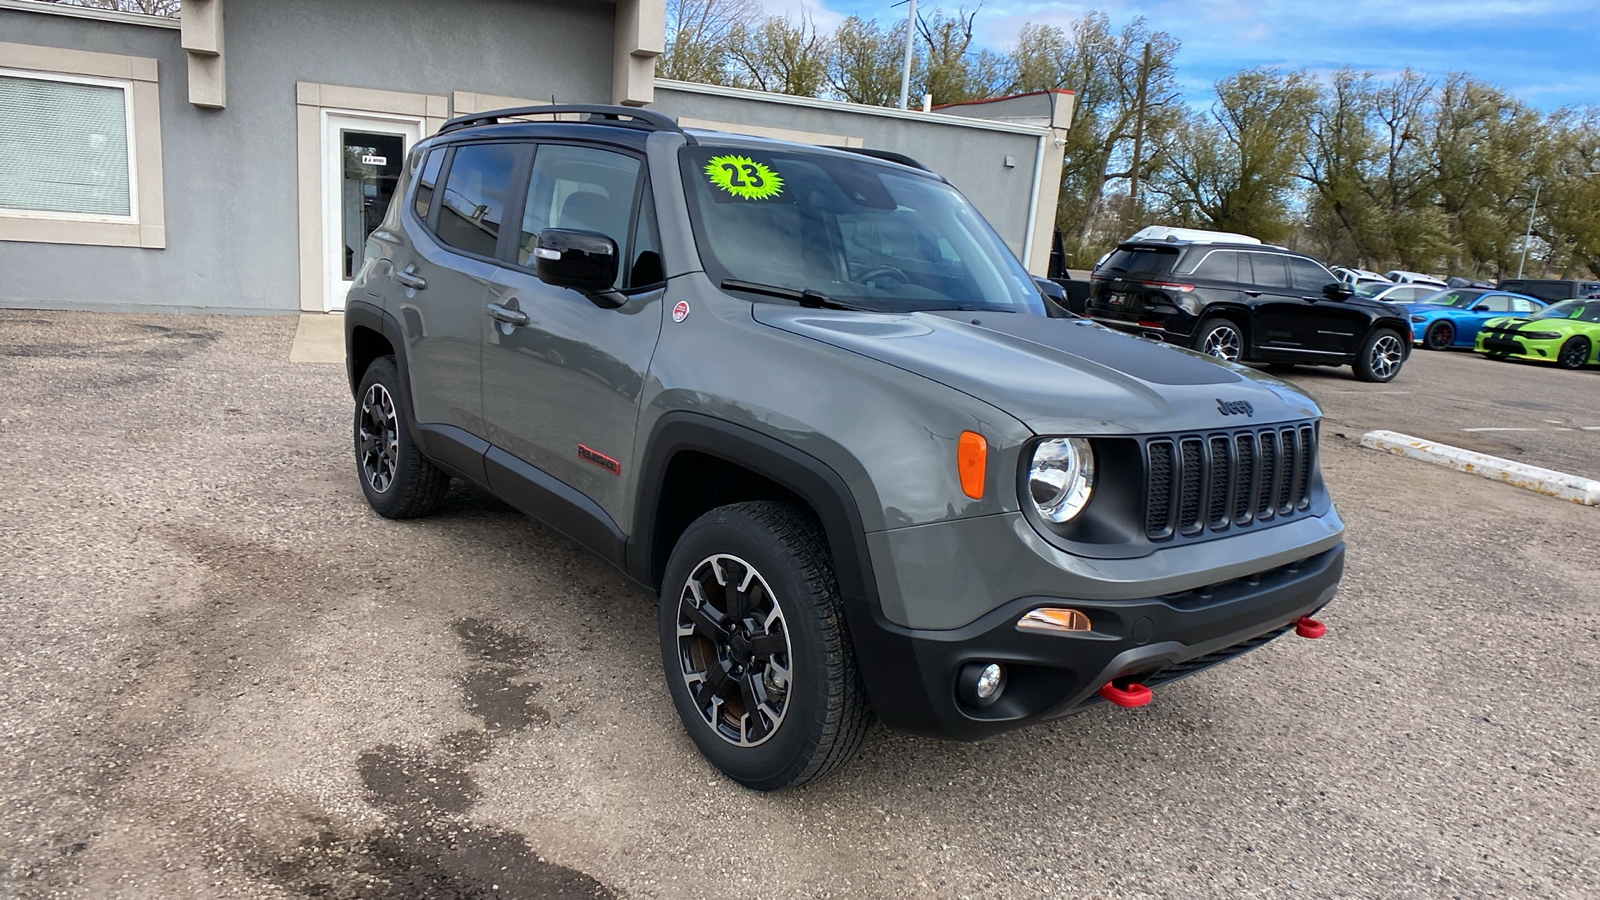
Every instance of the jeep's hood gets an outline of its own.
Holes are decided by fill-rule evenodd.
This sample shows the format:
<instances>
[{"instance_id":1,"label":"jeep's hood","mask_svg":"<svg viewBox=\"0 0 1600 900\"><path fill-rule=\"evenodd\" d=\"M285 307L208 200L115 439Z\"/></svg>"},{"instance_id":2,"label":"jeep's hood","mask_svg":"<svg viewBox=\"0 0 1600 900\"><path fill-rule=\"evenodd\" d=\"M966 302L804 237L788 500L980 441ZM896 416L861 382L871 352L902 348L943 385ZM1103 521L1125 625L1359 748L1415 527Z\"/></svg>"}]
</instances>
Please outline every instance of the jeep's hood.
<instances>
[{"instance_id":1,"label":"jeep's hood","mask_svg":"<svg viewBox=\"0 0 1600 900\"><path fill-rule=\"evenodd\" d=\"M1311 399L1292 386L1249 369L1153 341L1119 333L1082 319L1057 319L1011 313L946 311L890 314L805 309L771 304L754 304L757 322L855 352L928 378L978 398L1011 415L1039 434L1139 434L1224 428L1308 418L1321 414ZM1222 414L1219 402L1248 401L1253 414Z\"/></svg>"}]
</instances>

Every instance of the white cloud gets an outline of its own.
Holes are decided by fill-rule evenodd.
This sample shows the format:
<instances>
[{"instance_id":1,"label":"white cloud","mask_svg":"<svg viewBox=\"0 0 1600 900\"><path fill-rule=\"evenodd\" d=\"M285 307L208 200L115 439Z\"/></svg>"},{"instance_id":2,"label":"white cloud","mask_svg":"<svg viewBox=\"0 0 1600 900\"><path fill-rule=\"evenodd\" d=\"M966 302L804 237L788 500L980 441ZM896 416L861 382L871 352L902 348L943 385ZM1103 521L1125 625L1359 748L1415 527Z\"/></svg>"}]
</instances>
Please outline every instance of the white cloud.
<instances>
[{"instance_id":1,"label":"white cloud","mask_svg":"<svg viewBox=\"0 0 1600 900\"><path fill-rule=\"evenodd\" d=\"M841 23L846 16L830 8L821 0L757 0L765 14L785 18L792 22L799 22L803 17L809 19L821 33L829 33Z\"/></svg>"}]
</instances>

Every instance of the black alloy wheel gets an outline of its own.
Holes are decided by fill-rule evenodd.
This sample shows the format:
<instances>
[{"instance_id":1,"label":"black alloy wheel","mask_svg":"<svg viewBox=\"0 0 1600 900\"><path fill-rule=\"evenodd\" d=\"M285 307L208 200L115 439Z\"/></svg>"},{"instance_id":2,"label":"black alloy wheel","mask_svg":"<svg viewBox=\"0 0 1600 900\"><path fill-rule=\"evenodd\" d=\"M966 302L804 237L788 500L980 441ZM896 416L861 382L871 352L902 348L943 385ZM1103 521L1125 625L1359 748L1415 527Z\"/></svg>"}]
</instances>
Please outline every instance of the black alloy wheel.
<instances>
[{"instance_id":1,"label":"black alloy wheel","mask_svg":"<svg viewBox=\"0 0 1600 900\"><path fill-rule=\"evenodd\" d=\"M689 575L678 601L678 660L685 685L703 722L720 738L738 747L758 746L772 737L783 724L793 672L791 644L788 629L770 586L757 570L745 560L729 554L715 554L702 560Z\"/></svg>"},{"instance_id":2,"label":"black alloy wheel","mask_svg":"<svg viewBox=\"0 0 1600 900\"><path fill-rule=\"evenodd\" d=\"M736 782L766 792L804 784L841 768L861 747L872 718L844 615L843 604L822 527L810 510L781 502L753 501L718 507L694 520L676 541L664 575L659 607L660 643L668 689L687 734L705 758Z\"/></svg>"},{"instance_id":3,"label":"black alloy wheel","mask_svg":"<svg viewBox=\"0 0 1600 900\"><path fill-rule=\"evenodd\" d=\"M1424 345L1427 349L1436 351L1448 349L1453 345L1455 330L1451 323L1441 321L1434 324L1424 333Z\"/></svg>"},{"instance_id":4,"label":"black alloy wheel","mask_svg":"<svg viewBox=\"0 0 1600 900\"><path fill-rule=\"evenodd\" d=\"M1562 368L1573 370L1582 368L1587 362L1590 354L1591 346L1589 341L1586 337L1576 336L1564 342L1558 353L1557 362Z\"/></svg>"},{"instance_id":5,"label":"black alloy wheel","mask_svg":"<svg viewBox=\"0 0 1600 900\"><path fill-rule=\"evenodd\" d=\"M385 518L400 519L426 515L438 507L448 489L449 477L424 457L411 438L408 412L402 399L397 363L393 357L386 356L373 361L364 373L356 395L353 429L353 441L356 466L362 492L373 509Z\"/></svg>"}]
</instances>

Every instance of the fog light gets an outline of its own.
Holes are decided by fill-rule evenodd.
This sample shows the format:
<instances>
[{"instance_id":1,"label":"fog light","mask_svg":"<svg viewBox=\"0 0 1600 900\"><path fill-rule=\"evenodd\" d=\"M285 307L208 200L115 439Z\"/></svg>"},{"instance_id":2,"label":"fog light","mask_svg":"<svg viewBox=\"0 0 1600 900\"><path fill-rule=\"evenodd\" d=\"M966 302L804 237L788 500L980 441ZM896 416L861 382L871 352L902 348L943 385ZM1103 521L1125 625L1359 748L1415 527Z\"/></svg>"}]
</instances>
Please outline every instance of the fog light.
<instances>
[{"instance_id":1,"label":"fog light","mask_svg":"<svg viewBox=\"0 0 1600 900\"><path fill-rule=\"evenodd\" d=\"M980 663L968 663L961 669L958 679L958 691L961 701L970 706L985 707L994 703L1003 692L1006 682L1006 673L1004 667L996 663Z\"/></svg>"}]
</instances>

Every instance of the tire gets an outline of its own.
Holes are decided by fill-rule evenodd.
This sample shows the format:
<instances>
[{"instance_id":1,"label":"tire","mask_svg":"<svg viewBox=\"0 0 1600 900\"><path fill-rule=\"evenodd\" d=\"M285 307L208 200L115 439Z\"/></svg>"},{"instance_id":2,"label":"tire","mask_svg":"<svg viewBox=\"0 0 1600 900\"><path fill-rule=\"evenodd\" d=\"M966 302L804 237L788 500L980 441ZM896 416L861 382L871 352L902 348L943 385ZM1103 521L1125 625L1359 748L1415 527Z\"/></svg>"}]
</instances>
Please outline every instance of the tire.
<instances>
[{"instance_id":1,"label":"tire","mask_svg":"<svg viewBox=\"0 0 1600 900\"><path fill-rule=\"evenodd\" d=\"M401 401L400 380L394 356L384 356L371 363L362 378L356 396L353 429L353 441L356 470L362 491L371 507L385 518L402 519L426 516L440 505L449 486L449 477L421 454L411 438L409 412Z\"/></svg>"},{"instance_id":2,"label":"tire","mask_svg":"<svg viewBox=\"0 0 1600 900\"><path fill-rule=\"evenodd\" d=\"M1425 331L1423 344L1427 349L1437 351L1449 349L1453 344L1455 333L1453 325L1447 322L1437 322Z\"/></svg>"},{"instance_id":3,"label":"tire","mask_svg":"<svg viewBox=\"0 0 1600 900\"><path fill-rule=\"evenodd\" d=\"M732 779L754 790L772 791L804 784L840 769L860 748L873 718L853 651L830 556L819 524L809 512L789 504L762 501L735 504L710 511L689 525L674 547L665 573L660 601L660 642L669 691L685 730L707 760ZM745 591L727 589L747 584Z\"/></svg>"},{"instance_id":4,"label":"tire","mask_svg":"<svg viewBox=\"0 0 1600 900\"><path fill-rule=\"evenodd\" d=\"M1558 353L1557 362L1560 367L1571 370L1581 369L1588 361L1591 349L1591 345L1588 338L1581 336L1575 336L1563 343Z\"/></svg>"},{"instance_id":5,"label":"tire","mask_svg":"<svg viewBox=\"0 0 1600 900\"><path fill-rule=\"evenodd\" d=\"M1195 330L1191 344L1191 348L1201 353L1231 362L1242 362L1247 355L1244 336L1239 326L1232 320L1218 316L1212 316L1203 320Z\"/></svg>"},{"instance_id":6,"label":"tire","mask_svg":"<svg viewBox=\"0 0 1600 900\"><path fill-rule=\"evenodd\" d=\"M1352 365L1356 378L1363 382L1388 383L1398 374L1404 362L1406 345L1399 333L1387 328L1380 328L1371 332L1363 342L1357 356Z\"/></svg>"}]
</instances>

